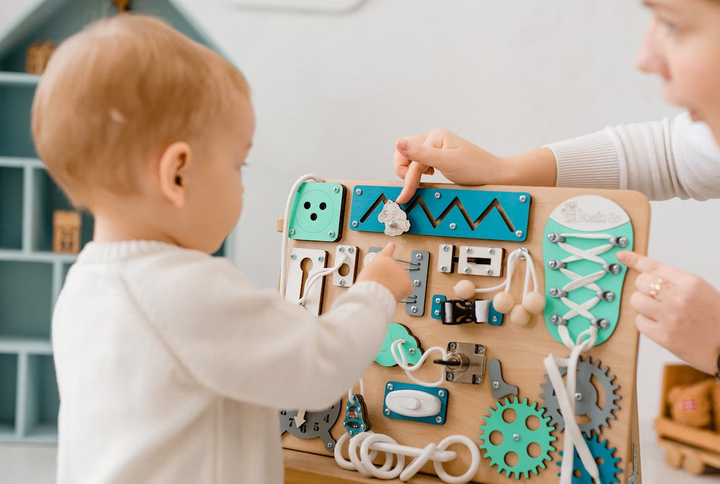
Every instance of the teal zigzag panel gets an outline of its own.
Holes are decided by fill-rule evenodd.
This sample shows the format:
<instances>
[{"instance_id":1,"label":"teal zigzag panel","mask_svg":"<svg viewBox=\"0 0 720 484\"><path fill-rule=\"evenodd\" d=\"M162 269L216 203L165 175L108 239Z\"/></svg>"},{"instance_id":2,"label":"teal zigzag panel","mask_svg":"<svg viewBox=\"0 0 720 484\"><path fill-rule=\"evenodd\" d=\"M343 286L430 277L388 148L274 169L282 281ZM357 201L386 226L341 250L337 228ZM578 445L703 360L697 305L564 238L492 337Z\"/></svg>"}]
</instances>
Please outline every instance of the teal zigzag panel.
<instances>
[{"instance_id":1,"label":"teal zigzag panel","mask_svg":"<svg viewBox=\"0 0 720 484\"><path fill-rule=\"evenodd\" d=\"M519 242L526 240L531 198L529 193L471 190L419 188L411 201L400 207L406 212L411 225L408 233L418 235ZM350 228L357 231L372 232L384 232L385 225L377 220L386 200L395 200L401 191L402 187L368 186L356 185L353 190Z\"/></svg>"}]
</instances>

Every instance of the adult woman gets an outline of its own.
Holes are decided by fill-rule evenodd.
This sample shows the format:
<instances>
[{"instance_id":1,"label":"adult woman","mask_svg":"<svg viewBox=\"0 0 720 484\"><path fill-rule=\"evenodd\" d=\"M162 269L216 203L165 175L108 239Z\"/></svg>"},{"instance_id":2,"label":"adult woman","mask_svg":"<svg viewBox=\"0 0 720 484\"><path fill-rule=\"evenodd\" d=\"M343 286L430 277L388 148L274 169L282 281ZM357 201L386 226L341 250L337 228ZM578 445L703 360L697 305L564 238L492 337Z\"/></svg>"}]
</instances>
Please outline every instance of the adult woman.
<instances>
[{"instance_id":1,"label":"adult woman","mask_svg":"<svg viewBox=\"0 0 720 484\"><path fill-rule=\"evenodd\" d=\"M633 189L645 193L650 199L659 200L675 197L700 199L720 198L720 45L720 0L645 0L654 15L638 59L639 69L661 76L664 81L664 96L667 101L687 108L688 112L671 120L605 129L601 132L549 146L508 158L497 157L445 130L437 129L427 134L401 138L396 142L395 172L405 180L405 188L397 201L402 204L409 200L417 187L422 174L438 169L451 181L465 185L500 184ZM720 374L720 293L700 277L631 252L622 252L618 256L621 262L640 272L631 304L638 311L637 326L641 332L700 370L713 374Z\"/></svg>"}]
</instances>

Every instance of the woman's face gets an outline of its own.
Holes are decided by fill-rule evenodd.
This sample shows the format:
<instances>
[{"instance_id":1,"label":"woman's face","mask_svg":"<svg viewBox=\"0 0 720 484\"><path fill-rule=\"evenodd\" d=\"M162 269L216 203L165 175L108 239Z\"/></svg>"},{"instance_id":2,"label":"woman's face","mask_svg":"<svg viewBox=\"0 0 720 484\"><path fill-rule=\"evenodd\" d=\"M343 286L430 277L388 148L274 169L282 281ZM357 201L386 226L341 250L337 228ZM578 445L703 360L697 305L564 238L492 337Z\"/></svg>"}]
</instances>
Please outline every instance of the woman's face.
<instances>
[{"instance_id":1,"label":"woman's face","mask_svg":"<svg viewBox=\"0 0 720 484\"><path fill-rule=\"evenodd\" d=\"M638 66L643 71L660 75L664 81L664 97L668 102L688 109L693 119L707 123L713 132L716 141L720 146L720 0L645 0L645 4L653 10L653 18L638 58Z\"/></svg>"}]
</instances>

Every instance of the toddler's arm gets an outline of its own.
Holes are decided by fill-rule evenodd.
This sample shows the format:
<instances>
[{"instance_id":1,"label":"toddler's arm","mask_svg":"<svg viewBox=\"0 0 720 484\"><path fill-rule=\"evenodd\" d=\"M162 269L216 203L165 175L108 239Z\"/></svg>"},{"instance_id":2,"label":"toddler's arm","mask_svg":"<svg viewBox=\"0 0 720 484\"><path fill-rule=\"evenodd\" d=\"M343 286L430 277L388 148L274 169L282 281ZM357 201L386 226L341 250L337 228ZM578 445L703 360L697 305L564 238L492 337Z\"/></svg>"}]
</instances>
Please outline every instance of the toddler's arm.
<instances>
[{"instance_id":1,"label":"toddler's arm","mask_svg":"<svg viewBox=\"0 0 720 484\"><path fill-rule=\"evenodd\" d=\"M241 401L270 407L316 409L328 405L344 394L370 366L382 344L388 324L396 308L396 299L391 291L377 282L360 280L335 301L333 309L318 317L271 291L257 291L229 261L189 251L179 251L152 267L152 273L162 275L153 283L153 291L133 292L134 297L147 315L150 324L177 361L194 379L214 392ZM399 267L404 278L410 287L410 280ZM405 295L405 285L397 294Z\"/></svg>"}]
</instances>

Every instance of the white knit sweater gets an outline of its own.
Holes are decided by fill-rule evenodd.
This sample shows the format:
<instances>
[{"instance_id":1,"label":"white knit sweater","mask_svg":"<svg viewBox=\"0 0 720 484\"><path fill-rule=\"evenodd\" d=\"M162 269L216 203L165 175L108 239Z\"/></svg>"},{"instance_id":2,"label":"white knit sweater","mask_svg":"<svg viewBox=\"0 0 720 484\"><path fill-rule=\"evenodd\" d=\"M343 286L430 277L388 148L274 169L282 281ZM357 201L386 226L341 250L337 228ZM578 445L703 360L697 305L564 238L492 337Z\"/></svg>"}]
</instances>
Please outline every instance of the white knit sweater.
<instances>
[{"instance_id":1,"label":"white knit sweater","mask_svg":"<svg viewBox=\"0 0 720 484\"><path fill-rule=\"evenodd\" d=\"M104 483L282 483L283 470L278 409L320 409L331 405L365 372L377 354L396 306L391 291L376 283L357 283L335 302L333 309L318 318L270 291L256 291L228 260L158 242L135 241L116 243L88 243L70 271L56 307L53 322L53 341L61 401L59 428L58 483Z\"/></svg>"},{"instance_id":2,"label":"white knit sweater","mask_svg":"<svg viewBox=\"0 0 720 484\"><path fill-rule=\"evenodd\" d=\"M557 174L556 187L587 187L635 190L644 193L650 200L664 200L673 198L705 200L720 197L720 150L708 126L703 123L693 123L688 114L684 113L671 120L666 117L663 121L605 128L600 132L574 139L548 145L555 154L557 162Z\"/></svg>"}]
</instances>

